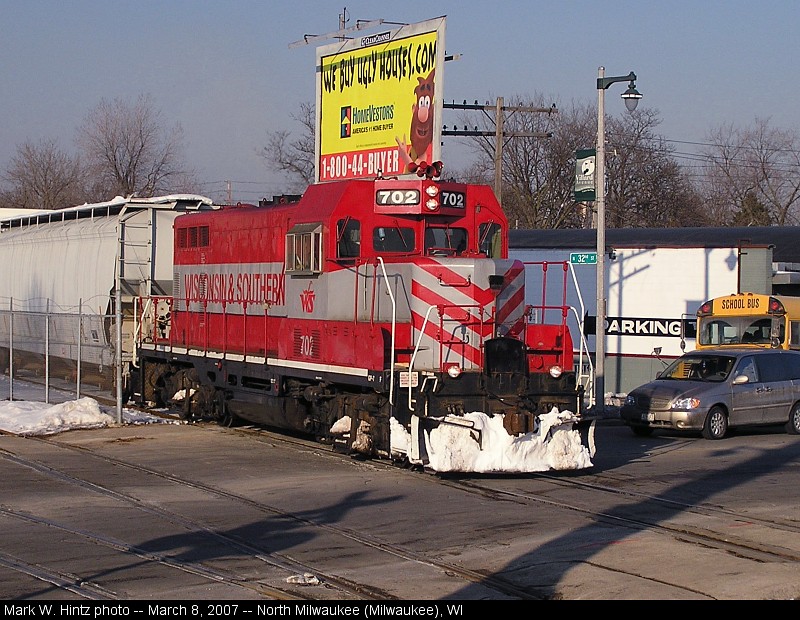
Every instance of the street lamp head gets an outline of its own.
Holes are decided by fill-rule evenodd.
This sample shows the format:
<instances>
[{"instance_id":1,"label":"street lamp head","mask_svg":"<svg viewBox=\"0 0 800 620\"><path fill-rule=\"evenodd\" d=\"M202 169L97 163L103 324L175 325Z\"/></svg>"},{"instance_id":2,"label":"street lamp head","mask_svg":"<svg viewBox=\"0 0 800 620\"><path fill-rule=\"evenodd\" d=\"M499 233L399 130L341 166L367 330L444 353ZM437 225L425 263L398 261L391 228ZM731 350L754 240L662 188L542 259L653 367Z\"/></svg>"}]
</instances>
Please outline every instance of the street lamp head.
<instances>
[{"instance_id":1,"label":"street lamp head","mask_svg":"<svg viewBox=\"0 0 800 620\"><path fill-rule=\"evenodd\" d=\"M636 108L642 96L636 89L634 80L631 80L628 88L621 96L624 100L626 107L629 112L633 112Z\"/></svg>"}]
</instances>

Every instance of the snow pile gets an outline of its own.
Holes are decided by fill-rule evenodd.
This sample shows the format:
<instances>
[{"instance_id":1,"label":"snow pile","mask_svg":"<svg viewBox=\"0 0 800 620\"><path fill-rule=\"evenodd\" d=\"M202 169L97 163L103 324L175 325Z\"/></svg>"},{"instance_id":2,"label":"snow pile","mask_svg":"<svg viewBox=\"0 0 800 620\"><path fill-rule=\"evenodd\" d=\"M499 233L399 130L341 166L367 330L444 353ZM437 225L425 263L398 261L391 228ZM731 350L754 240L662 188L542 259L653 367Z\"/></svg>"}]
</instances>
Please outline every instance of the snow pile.
<instances>
[{"instance_id":1,"label":"snow pile","mask_svg":"<svg viewBox=\"0 0 800 620\"><path fill-rule=\"evenodd\" d=\"M429 432L424 432L424 444L429 460L427 467L438 472L471 472L480 473L503 472L536 472L552 470L574 470L592 467L593 443L589 447L582 445L580 432L573 428L576 417L569 411L560 412L554 408L550 413L539 416L539 426L536 431L516 437L509 435L503 426L503 415L491 416L481 412L473 412L461 417L445 418L442 423ZM399 424L392 419L392 450L410 455L411 435Z\"/></svg>"},{"instance_id":2,"label":"snow pile","mask_svg":"<svg viewBox=\"0 0 800 620\"><path fill-rule=\"evenodd\" d=\"M79 399L56 404L33 401L0 401L0 430L19 435L49 435L72 429L92 429L115 425L115 416L102 411L97 401L89 397ZM141 424L165 421L157 417L123 408L123 421L127 424Z\"/></svg>"}]
</instances>

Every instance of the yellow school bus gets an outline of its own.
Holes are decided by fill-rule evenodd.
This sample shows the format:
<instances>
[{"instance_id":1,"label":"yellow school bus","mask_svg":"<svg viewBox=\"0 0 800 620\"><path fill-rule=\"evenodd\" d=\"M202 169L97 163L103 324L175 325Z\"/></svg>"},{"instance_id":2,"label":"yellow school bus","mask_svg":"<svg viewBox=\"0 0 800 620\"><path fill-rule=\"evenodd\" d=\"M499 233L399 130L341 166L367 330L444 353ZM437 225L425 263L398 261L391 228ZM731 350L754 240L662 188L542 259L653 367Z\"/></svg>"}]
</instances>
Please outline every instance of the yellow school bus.
<instances>
[{"instance_id":1,"label":"yellow school bus","mask_svg":"<svg viewBox=\"0 0 800 620\"><path fill-rule=\"evenodd\" d=\"M697 311L697 328L696 349L726 346L751 346L787 349L800 349L800 297L793 297L747 293L741 293L714 298L703 303Z\"/></svg>"}]
</instances>

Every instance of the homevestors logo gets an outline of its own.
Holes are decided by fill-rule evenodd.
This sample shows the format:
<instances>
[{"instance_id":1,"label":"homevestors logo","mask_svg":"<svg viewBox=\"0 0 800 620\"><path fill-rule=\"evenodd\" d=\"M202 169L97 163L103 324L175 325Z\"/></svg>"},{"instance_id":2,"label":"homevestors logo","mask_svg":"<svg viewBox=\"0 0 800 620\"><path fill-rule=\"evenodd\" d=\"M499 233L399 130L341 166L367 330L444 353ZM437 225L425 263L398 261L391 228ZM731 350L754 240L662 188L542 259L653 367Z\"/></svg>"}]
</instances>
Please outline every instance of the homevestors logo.
<instances>
[{"instance_id":1,"label":"homevestors logo","mask_svg":"<svg viewBox=\"0 0 800 620\"><path fill-rule=\"evenodd\" d=\"M377 34L364 37L362 37L361 42L361 47L365 47L376 44L382 43L386 43L390 41L390 32L386 32Z\"/></svg>"},{"instance_id":2,"label":"homevestors logo","mask_svg":"<svg viewBox=\"0 0 800 620\"><path fill-rule=\"evenodd\" d=\"M341 109L341 114L340 137L342 139L350 137L352 132L352 106L343 106Z\"/></svg>"}]
</instances>

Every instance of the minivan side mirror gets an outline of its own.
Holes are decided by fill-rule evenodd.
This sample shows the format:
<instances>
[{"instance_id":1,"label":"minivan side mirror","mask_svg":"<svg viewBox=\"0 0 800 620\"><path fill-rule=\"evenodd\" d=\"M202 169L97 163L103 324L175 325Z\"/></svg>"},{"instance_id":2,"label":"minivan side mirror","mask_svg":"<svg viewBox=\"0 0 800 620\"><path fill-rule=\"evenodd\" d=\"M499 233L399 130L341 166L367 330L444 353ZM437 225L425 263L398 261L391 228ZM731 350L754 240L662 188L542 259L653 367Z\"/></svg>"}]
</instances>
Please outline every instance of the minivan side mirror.
<instances>
[{"instance_id":1,"label":"minivan side mirror","mask_svg":"<svg viewBox=\"0 0 800 620\"><path fill-rule=\"evenodd\" d=\"M735 385L744 384L749 382L749 377L746 375L741 374L743 375L738 375L734 378L732 383Z\"/></svg>"}]
</instances>

